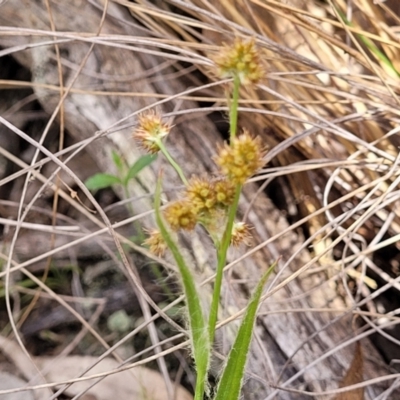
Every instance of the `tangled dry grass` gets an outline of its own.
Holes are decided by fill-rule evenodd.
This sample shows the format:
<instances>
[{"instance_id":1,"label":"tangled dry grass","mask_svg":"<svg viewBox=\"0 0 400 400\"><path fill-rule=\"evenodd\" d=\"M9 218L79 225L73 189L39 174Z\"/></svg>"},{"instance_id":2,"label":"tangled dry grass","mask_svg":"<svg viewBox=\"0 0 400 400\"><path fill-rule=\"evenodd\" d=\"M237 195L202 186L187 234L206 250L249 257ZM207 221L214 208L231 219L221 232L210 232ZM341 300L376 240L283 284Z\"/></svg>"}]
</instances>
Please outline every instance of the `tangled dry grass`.
<instances>
[{"instance_id":1,"label":"tangled dry grass","mask_svg":"<svg viewBox=\"0 0 400 400\"><path fill-rule=\"evenodd\" d=\"M72 353L88 332L110 353L148 327L151 344L139 364L155 360L172 394L168 364L162 356L185 346L181 327L168 316L141 281L143 274L136 271L137 256L126 258L128 250L156 260L173 273L174 266L155 258L128 238L132 221L137 219L145 227L151 227L151 197L160 160L131 185L128 198L118 191L120 203L93 196L81 183L98 169L115 174L111 150L118 151L130 165L142 154L129 137L139 111L156 106L178 127L171 145L190 173L213 170L212 155L225 130L226 90L229 83L216 80L210 58L237 35L255 39L266 71L263 83L240 94L240 125L261 137L269 149L264 171L248 186L242 204L242 216L255 226L255 247L244 254L232 254L227 270L230 285L224 294L223 326L238 317L245 297L262 270L273 259L282 254L279 270L266 291L244 394L246 399L344 398L337 389L354 356L353 344L361 340L365 360L356 366L364 371L364 376L348 380L346 384L365 388L365 399L395 399L399 377L393 363L400 357L398 319L400 214L398 205L399 155L399 7L396 1L315 1L227 0L216 3L206 0L115 1L29 2L9 0L0 5L0 57L13 57L26 69L25 77L3 66L0 86L5 94L1 104L0 156L4 166L0 176L0 209L3 232L2 250L4 290L3 336L12 332L26 356L30 356L29 341L35 337L21 333L44 299L66 309L82 327L69 346L59 342L56 353ZM72 291L52 290L46 280L50 264L62 270L65 265L93 259L105 253L121 269L145 320L112 347L97 329L104 304L83 290L76 274ZM212 280L211 261L206 239L200 231L187 240L190 255L204 283L204 296L208 296L207 282ZM159 322L163 317L177 334L171 342L161 342ZM165 189L170 198L177 189L176 176L166 172ZM221 335L219 352L222 358L231 341L228 328ZM75 305L89 300L98 306L86 314ZM23 288L24 276L35 283L35 290ZM136 216L128 215L123 205L131 202ZM28 380L37 372L23 371ZM22 294L33 296L27 303ZM58 386L52 379L47 386Z\"/></svg>"}]
</instances>

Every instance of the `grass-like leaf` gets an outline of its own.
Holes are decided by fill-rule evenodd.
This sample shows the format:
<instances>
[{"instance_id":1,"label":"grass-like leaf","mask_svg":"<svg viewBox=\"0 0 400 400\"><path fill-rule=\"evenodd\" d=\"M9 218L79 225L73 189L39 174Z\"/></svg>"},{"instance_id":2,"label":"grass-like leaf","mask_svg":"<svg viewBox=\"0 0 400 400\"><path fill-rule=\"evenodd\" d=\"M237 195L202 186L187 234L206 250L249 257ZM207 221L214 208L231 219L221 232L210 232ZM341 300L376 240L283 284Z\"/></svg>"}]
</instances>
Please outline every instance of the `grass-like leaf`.
<instances>
[{"instance_id":1,"label":"grass-like leaf","mask_svg":"<svg viewBox=\"0 0 400 400\"><path fill-rule=\"evenodd\" d=\"M395 76L400 77L400 73L399 72L391 61L378 47L372 40L365 36L361 34L356 35L363 43L375 56L378 59L385 65L393 72ZM343 22L348 26L352 27L354 26L351 21L348 20L343 12L337 7L336 10Z\"/></svg>"},{"instance_id":2,"label":"grass-like leaf","mask_svg":"<svg viewBox=\"0 0 400 400\"><path fill-rule=\"evenodd\" d=\"M85 183L86 187L90 190L97 190L106 188L111 186L115 184L121 184L121 180L116 176L109 174L101 173L99 173L92 176L85 181Z\"/></svg>"},{"instance_id":3,"label":"grass-like leaf","mask_svg":"<svg viewBox=\"0 0 400 400\"><path fill-rule=\"evenodd\" d=\"M207 327L201 306L200 299L196 287L194 278L181 253L177 245L173 239L163 220L160 209L161 185L161 178L159 178L157 184L155 196L155 214L157 224L164 239L173 255L178 267L182 281L188 310L189 324L193 355L195 363L197 375L195 393L195 400L203 400L206 385L207 375L210 353L210 344L208 336L208 331Z\"/></svg>"},{"instance_id":4,"label":"grass-like leaf","mask_svg":"<svg viewBox=\"0 0 400 400\"><path fill-rule=\"evenodd\" d=\"M125 185L132 179L137 176L139 172L156 160L157 156L156 154L148 154L141 156L129 169L124 179L124 183Z\"/></svg>"},{"instance_id":5,"label":"grass-like leaf","mask_svg":"<svg viewBox=\"0 0 400 400\"><path fill-rule=\"evenodd\" d=\"M252 337L255 319L263 288L268 278L276 266L276 262L274 262L262 277L259 282L248 305L247 309L242 321L235 341L229 354L228 359L221 377L214 400L235 400L239 399L247 357Z\"/></svg>"},{"instance_id":6,"label":"grass-like leaf","mask_svg":"<svg viewBox=\"0 0 400 400\"><path fill-rule=\"evenodd\" d=\"M113 161L119 172L119 174L122 174L124 170L125 166L125 164L123 158L114 150L112 150L112 157Z\"/></svg>"}]
</instances>

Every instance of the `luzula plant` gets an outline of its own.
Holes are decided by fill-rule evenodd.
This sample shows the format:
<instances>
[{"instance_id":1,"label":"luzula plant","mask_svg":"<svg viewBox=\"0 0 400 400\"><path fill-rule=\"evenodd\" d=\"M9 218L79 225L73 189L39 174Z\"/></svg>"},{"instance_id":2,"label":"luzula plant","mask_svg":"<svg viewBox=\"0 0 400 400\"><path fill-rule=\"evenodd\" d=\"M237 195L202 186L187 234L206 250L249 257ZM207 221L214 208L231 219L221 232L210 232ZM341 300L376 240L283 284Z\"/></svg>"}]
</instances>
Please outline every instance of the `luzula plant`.
<instances>
[{"instance_id":1,"label":"luzula plant","mask_svg":"<svg viewBox=\"0 0 400 400\"><path fill-rule=\"evenodd\" d=\"M274 267L273 264L261 278L250 301L217 387L211 395L206 383L208 374L212 346L214 342L223 275L228 249L232 245L249 244L251 238L250 227L244 223L235 221L242 186L263 166L264 152L260 137L255 137L245 130L237 136L237 116L240 85L256 84L263 76L263 72L254 40L236 39L232 46L225 46L223 52L214 59L217 72L221 78L233 78L232 97L229 101L230 129L230 141L219 147L214 160L219 170L218 177L202 176L194 176L187 180L182 169L169 153L163 141L168 134L171 128L157 113L150 112L140 116L138 125L133 135L147 151L154 153L160 151L177 172L186 188L179 199L167 205L162 213L160 209L161 179L158 180L155 198L155 213L158 229L151 232L146 242L152 252L161 257L168 248L172 254L179 270L188 310L188 328L197 376L195 391L195 400L203 400L206 394L216 400L234 400L239 399L245 365L257 309L261 295L263 286ZM181 252L174 233L182 230L193 231L197 225L202 226L212 238L217 254L216 274L208 321L201 306L193 275L193 268L189 268Z\"/></svg>"}]
</instances>

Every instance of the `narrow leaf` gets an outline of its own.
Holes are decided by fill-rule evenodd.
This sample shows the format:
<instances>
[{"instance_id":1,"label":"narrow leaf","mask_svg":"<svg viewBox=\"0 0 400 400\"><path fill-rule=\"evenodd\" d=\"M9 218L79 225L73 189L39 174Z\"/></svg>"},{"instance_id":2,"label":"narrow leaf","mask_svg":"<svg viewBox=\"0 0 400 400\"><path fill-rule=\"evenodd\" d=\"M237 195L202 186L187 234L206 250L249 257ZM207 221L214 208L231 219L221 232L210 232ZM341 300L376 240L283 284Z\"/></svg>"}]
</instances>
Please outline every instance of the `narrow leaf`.
<instances>
[{"instance_id":1,"label":"narrow leaf","mask_svg":"<svg viewBox=\"0 0 400 400\"><path fill-rule=\"evenodd\" d=\"M361 346L360 342L357 342L354 353L353 359L342 381L338 387L342 388L363 382L363 355ZM336 396L334 400L364 400L364 388L360 388L358 389L350 390L347 392L340 393Z\"/></svg>"},{"instance_id":2,"label":"narrow leaf","mask_svg":"<svg viewBox=\"0 0 400 400\"><path fill-rule=\"evenodd\" d=\"M236 400L240 398L240 393L242 385L245 367L252 337L258 307L264 286L268 278L276 266L276 262L274 262L262 277L256 288L250 301L242 321L234 343L229 354L228 359L223 371L214 400Z\"/></svg>"},{"instance_id":3,"label":"narrow leaf","mask_svg":"<svg viewBox=\"0 0 400 400\"><path fill-rule=\"evenodd\" d=\"M86 187L90 190L97 190L109 187L113 185L114 184L121 184L121 182L119 178L113 175L101 173L92 176L85 181L85 183Z\"/></svg>"},{"instance_id":4,"label":"narrow leaf","mask_svg":"<svg viewBox=\"0 0 400 400\"><path fill-rule=\"evenodd\" d=\"M146 167L156 160L157 156L156 154L148 154L143 156L142 156L130 167L124 180L125 185L126 184L132 179L137 176L138 173Z\"/></svg>"},{"instance_id":5,"label":"narrow leaf","mask_svg":"<svg viewBox=\"0 0 400 400\"><path fill-rule=\"evenodd\" d=\"M399 77L400 73L397 70L394 65L391 61L379 48L372 40L365 36L361 34L356 35L378 60L380 60L390 71L394 73L394 76ZM348 20L346 16L339 8L335 7L337 12L342 20L347 26L354 27L351 21Z\"/></svg>"},{"instance_id":6,"label":"narrow leaf","mask_svg":"<svg viewBox=\"0 0 400 400\"><path fill-rule=\"evenodd\" d=\"M159 178L157 183L155 197L155 214L157 224L164 239L173 255L178 267L181 277L188 310L189 322L189 327L191 338L193 355L196 367L197 376L195 394L195 400L203 400L209 360L210 350L210 346L208 336L208 331L194 279L190 269L187 265L178 247L164 223L160 210L161 184L161 179Z\"/></svg>"},{"instance_id":7,"label":"narrow leaf","mask_svg":"<svg viewBox=\"0 0 400 400\"><path fill-rule=\"evenodd\" d=\"M123 171L125 166L124 160L122 158L117 152L113 150L112 153L112 158L114 163L118 170L121 175Z\"/></svg>"}]
</instances>

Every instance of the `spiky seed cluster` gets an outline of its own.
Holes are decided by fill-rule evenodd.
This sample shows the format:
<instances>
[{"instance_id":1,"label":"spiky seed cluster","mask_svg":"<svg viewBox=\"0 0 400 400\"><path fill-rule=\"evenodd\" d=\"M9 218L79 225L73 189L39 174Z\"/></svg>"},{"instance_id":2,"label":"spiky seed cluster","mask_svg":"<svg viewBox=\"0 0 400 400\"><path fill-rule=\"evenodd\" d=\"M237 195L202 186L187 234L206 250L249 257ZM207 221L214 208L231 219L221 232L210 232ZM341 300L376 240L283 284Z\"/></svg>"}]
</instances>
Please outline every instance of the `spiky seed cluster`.
<instances>
[{"instance_id":1,"label":"spiky seed cluster","mask_svg":"<svg viewBox=\"0 0 400 400\"><path fill-rule=\"evenodd\" d=\"M215 206L216 202L216 195L214 187L213 182L206 178L193 177L190 180L186 188L186 197L192 204L198 213L211 210Z\"/></svg>"},{"instance_id":2,"label":"spiky seed cluster","mask_svg":"<svg viewBox=\"0 0 400 400\"><path fill-rule=\"evenodd\" d=\"M143 114L138 117L139 122L137 127L133 133L133 137L138 140L143 148L150 153L156 153L160 150L159 146L159 142L166 136L167 136L171 129L171 125L167 123L163 122L161 116L152 110L148 112Z\"/></svg>"},{"instance_id":3,"label":"spiky seed cluster","mask_svg":"<svg viewBox=\"0 0 400 400\"><path fill-rule=\"evenodd\" d=\"M253 84L258 83L264 74L262 66L255 43L254 39L246 40L238 38L230 45L225 45L223 49L218 56L214 57L214 61L216 64L218 70L218 74L221 78L234 77L238 77L241 83L246 84L251 83Z\"/></svg>"},{"instance_id":4,"label":"spiky seed cluster","mask_svg":"<svg viewBox=\"0 0 400 400\"><path fill-rule=\"evenodd\" d=\"M208 178L201 178L196 176L191 178L186 188L185 196L193 205L199 214L211 211L216 208L224 208L228 207L233 203L235 192L235 187L233 183L224 178L220 178L212 180Z\"/></svg>"},{"instance_id":5,"label":"spiky seed cluster","mask_svg":"<svg viewBox=\"0 0 400 400\"><path fill-rule=\"evenodd\" d=\"M214 186L215 194L217 202L218 205L225 208L230 206L233 203L235 194L235 187L233 183L226 179L223 178L219 179L214 182Z\"/></svg>"},{"instance_id":6,"label":"spiky seed cluster","mask_svg":"<svg viewBox=\"0 0 400 400\"><path fill-rule=\"evenodd\" d=\"M219 149L219 153L215 160L222 172L224 174L235 184L243 184L263 166L263 151L260 137L253 138L246 129L241 135L233 138L230 145L226 144Z\"/></svg>"},{"instance_id":7,"label":"spiky seed cluster","mask_svg":"<svg viewBox=\"0 0 400 400\"><path fill-rule=\"evenodd\" d=\"M180 229L189 230L189 231L194 229L196 225L197 221L197 214L195 209L189 200L183 199L184 200L179 200L172 203L166 208L164 212L164 216L166 220L169 224L173 230L177 231Z\"/></svg>"},{"instance_id":8,"label":"spiky seed cluster","mask_svg":"<svg viewBox=\"0 0 400 400\"><path fill-rule=\"evenodd\" d=\"M159 257L163 256L168 247L162 236L161 232L157 230L152 230L150 233L148 238L144 241L144 245L147 245L152 253Z\"/></svg>"},{"instance_id":9,"label":"spiky seed cluster","mask_svg":"<svg viewBox=\"0 0 400 400\"><path fill-rule=\"evenodd\" d=\"M242 244L249 246L251 243L252 236L250 232L251 228L249 225L243 222L239 222L234 224L232 231L231 241L231 245L237 247Z\"/></svg>"}]
</instances>

